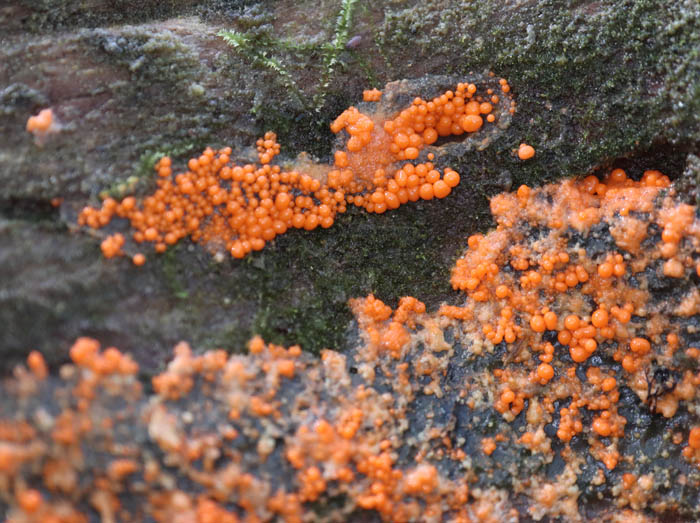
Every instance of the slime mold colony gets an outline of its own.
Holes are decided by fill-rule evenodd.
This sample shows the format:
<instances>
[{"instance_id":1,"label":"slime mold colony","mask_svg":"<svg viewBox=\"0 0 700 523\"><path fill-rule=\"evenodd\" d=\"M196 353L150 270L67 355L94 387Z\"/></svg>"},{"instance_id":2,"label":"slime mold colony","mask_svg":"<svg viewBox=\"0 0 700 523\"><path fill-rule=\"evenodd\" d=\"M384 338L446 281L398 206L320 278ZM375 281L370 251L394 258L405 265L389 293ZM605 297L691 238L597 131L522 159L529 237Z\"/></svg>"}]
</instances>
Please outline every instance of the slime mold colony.
<instances>
[{"instance_id":1,"label":"slime mold colony","mask_svg":"<svg viewBox=\"0 0 700 523\"><path fill-rule=\"evenodd\" d=\"M89 338L79 338L70 350L71 363L52 376L41 354L34 352L0 386L0 502L8 505L8 523L49 523L147 521L183 523L284 521L501 522L544 519L630 521L700 517L699 503L678 504L678 498L697 500L700 492L699 360L700 356L700 221L697 208L684 202L666 176L656 170L630 174L615 168L603 180L595 176L497 195L490 201L497 228L468 238L465 252L453 269L451 282L462 298L431 313L417 297L403 297L394 309L373 296L351 300L359 333L357 346L345 354L326 349L318 359L294 346L286 348L251 339L248 355L230 355L221 350L195 354L184 341L175 347L173 358L145 391L132 357ZM173 178L170 158L159 160L157 191L144 199L104 200L101 209L84 208L79 222L92 228L106 227L115 216L131 221L133 243L153 242L158 253L185 237L240 259L291 228L329 227L350 204L378 214L412 201L446 197L461 179L454 170L436 166L441 149L455 145L439 139L464 134L477 147L488 146L486 125L507 126L514 107L507 81L494 82L480 93L474 83L463 83L428 102L419 97L406 106L400 87L365 92L365 106L344 111L330 127L343 140L330 167L303 161L290 170L271 163L280 150L272 132L257 142L259 165L233 165L230 149L208 149ZM105 257L123 255L128 243L121 233L112 233L101 244ZM517 154L522 161L534 157L534 148L523 143ZM43 117L31 129L49 127L51 118ZM146 257L138 251L131 259L140 266ZM651 421L665 430L654 435Z\"/></svg>"},{"instance_id":2,"label":"slime mold colony","mask_svg":"<svg viewBox=\"0 0 700 523\"><path fill-rule=\"evenodd\" d=\"M602 181L595 176L493 197L490 206L499 226L487 234L470 236L467 251L453 269L452 285L464 293L463 303L429 314L417 298L403 297L395 310L372 296L352 301L363 341L346 355L327 349L318 360L295 346L284 348L253 338L246 356L213 351L196 356L185 342L177 346L165 372L152 379L153 395L143 392L133 359L92 339L80 338L69 352L73 362L51 377L40 354L34 352L4 385L0 427L0 496L10 505L9 522L81 522L97 512L103 521L363 521L378 517L384 521L518 522L520 516L576 521L592 517L615 521L654 521L654 511L667 518L698 518L697 506L680 514L676 500L680 491L697 500L700 483L700 427L698 416L700 338L696 324L700 306L700 224L696 208L682 202L664 174L649 170L636 182L616 168ZM666 421L664 461L638 442L652 415Z\"/></svg>"},{"instance_id":3,"label":"slime mold colony","mask_svg":"<svg viewBox=\"0 0 700 523\"><path fill-rule=\"evenodd\" d=\"M200 157L188 160L189 171L172 176L171 158L163 157L156 166L159 177L157 191L139 204L133 196L119 202L107 197L99 210L88 206L79 215L79 223L94 228L104 227L116 216L128 219L135 230L132 237L136 243L153 242L158 253L185 237L205 244L213 251L227 251L235 258L242 258L253 250L261 250L267 242L293 228L309 230L331 227L337 215L352 205L380 214L411 201L445 198L460 181L459 174L447 166L441 173L433 162L434 156L430 149L440 138L475 133L485 125L492 125L515 110L507 80L488 79L494 85L479 93L474 83L462 83L429 101L416 97L409 106L388 116L389 105L380 103L382 92L377 90L364 91L366 114L351 106L331 124L332 133L346 135L344 147L335 151L332 167L302 161L298 169L286 170L270 163L280 151L275 134L270 132L256 142L259 164L235 165L230 162L231 148L215 151L209 147ZM120 232L106 237L101 246L105 257L121 256L126 240ZM136 253L132 259L138 266L145 262L144 254Z\"/></svg>"}]
</instances>

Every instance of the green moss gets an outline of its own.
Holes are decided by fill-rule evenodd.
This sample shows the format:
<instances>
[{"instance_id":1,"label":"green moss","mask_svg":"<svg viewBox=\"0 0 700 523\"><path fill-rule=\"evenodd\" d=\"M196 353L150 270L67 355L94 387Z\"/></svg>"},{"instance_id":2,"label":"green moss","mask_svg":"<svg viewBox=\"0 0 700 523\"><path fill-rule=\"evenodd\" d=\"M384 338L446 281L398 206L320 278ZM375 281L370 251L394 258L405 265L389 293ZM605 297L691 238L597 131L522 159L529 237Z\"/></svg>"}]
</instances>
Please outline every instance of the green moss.
<instances>
[{"instance_id":1,"label":"green moss","mask_svg":"<svg viewBox=\"0 0 700 523\"><path fill-rule=\"evenodd\" d=\"M463 239L466 232L475 226L471 218L449 226L442 232L424 226L433 213L439 212L439 202L427 202L410 209L403 208L385 216L371 215L355 210L339 218L332 229L312 232L291 232L277 240L260 253L254 253L236 269L247 273L252 286L258 290L257 311L252 330L272 341L280 343L301 343L304 348L315 351L328 347L344 347L345 335L351 316L346 304L348 299L373 293L395 307L400 297L407 295L417 296L433 308L450 296L449 269L462 247L462 242L450 242L449 235Z\"/></svg>"},{"instance_id":2,"label":"green moss","mask_svg":"<svg viewBox=\"0 0 700 523\"><path fill-rule=\"evenodd\" d=\"M180 244L169 248L160 258L160 266L165 277L165 281L173 297L178 299L185 300L189 297L189 293L183 280L186 274L186 268L181 263L180 258L177 254L178 250L183 248Z\"/></svg>"},{"instance_id":3,"label":"green moss","mask_svg":"<svg viewBox=\"0 0 700 523\"><path fill-rule=\"evenodd\" d=\"M342 111L346 106L337 102L347 91L347 79L356 62L368 78L374 78L373 72L367 63L345 48L351 33L356 0L341 0L338 5L320 6L328 14L323 20L331 20L333 10L337 9L334 27L323 29L323 34L310 39L279 36L273 25L277 21L259 5L252 6L236 18L236 29L220 31L218 35L226 41L247 66L263 74L266 81L259 82L251 110L256 119L260 133L270 129L276 132L281 141L297 151L303 150L315 155L326 156L330 153L331 136L328 128L329 116ZM279 93L285 93L281 101Z\"/></svg>"},{"instance_id":4,"label":"green moss","mask_svg":"<svg viewBox=\"0 0 700 523\"><path fill-rule=\"evenodd\" d=\"M255 66L266 69L272 73L280 87L284 89L289 96L296 98L300 105L305 106L302 95L289 71L274 55L275 50L291 47L284 42L273 38L266 31L246 33L234 31L222 31L216 34L236 51L240 53Z\"/></svg>"},{"instance_id":5,"label":"green moss","mask_svg":"<svg viewBox=\"0 0 700 523\"><path fill-rule=\"evenodd\" d=\"M488 69L508 78L518 101L518 112L503 152L526 139L539 151L534 161L514 165L512 169L516 183L549 180L573 173L584 173L599 164L647 147L656 140L690 143L700 139L697 115L700 101L697 83L699 38L697 5L689 1L660 4L656 1L627 1L591 3L547 1L511 6L495 1L473 2L460 7L424 2L389 9L376 38L389 66L388 76L406 76L405 57L409 44L415 70L431 62L441 68L445 60L457 72Z\"/></svg>"}]
</instances>

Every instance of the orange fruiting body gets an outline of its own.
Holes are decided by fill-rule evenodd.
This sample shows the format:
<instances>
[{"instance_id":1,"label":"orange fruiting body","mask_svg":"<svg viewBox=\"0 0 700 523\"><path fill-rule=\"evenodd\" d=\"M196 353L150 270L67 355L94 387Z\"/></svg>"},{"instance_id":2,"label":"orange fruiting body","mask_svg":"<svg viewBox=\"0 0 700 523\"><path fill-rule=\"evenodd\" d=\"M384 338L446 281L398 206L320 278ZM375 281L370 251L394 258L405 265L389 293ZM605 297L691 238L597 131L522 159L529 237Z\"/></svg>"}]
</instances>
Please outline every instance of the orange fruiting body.
<instances>
[{"instance_id":1,"label":"orange fruiting body","mask_svg":"<svg viewBox=\"0 0 700 523\"><path fill-rule=\"evenodd\" d=\"M518 152L518 156L520 160L527 160L532 158L535 154L535 149L531 146L524 143L519 146Z\"/></svg>"},{"instance_id":2,"label":"orange fruiting body","mask_svg":"<svg viewBox=\"0 0 700 523\"><path fill-rule=\"evenodd\" d=\"M496 121L503 112L500 98L487 103L474 84L459 83L456 88L428 101L416 97L410 105L389 118L382 117L382 111L367 115L354 107L348 108L331 123L331 132L343 136L344 146L334 152L332 166L317 165L301 162L297 169L284 170L273 162L281 149L272 131L256 141L259 164L237 165L231 161L232 150L228 146L218 150L210 148L187 162L187 171L175 173L170 157L162 157L155 166L157 190L139 202L130 196L118 202L111 198L104 199L101 208L85 207L79 215L78 223L96 229L105 227L115 216L128 219L133 230L132 239L135 244L149 242L160 253L184 238L207 245L212 251L225 252L238 259L263 248L268 242L292 229L312 230L331 227L339 215L345 212L350 204L380 215L412 201L447 198L460 181L459 173L448 167L441 169L433 163L434 155L422 151L440 138L478 132L485 125L482 116L487 115L489 123ZM102 253L108 258L124 255L130 247L120 233L107 236L102 243ZM374 89L363 92L365 102L381 102L382 91ZM135 265L144 264L146 257L139 253L132 256ZM44 121L32 120L32 128Z\"/></svg>"}]
</instances>

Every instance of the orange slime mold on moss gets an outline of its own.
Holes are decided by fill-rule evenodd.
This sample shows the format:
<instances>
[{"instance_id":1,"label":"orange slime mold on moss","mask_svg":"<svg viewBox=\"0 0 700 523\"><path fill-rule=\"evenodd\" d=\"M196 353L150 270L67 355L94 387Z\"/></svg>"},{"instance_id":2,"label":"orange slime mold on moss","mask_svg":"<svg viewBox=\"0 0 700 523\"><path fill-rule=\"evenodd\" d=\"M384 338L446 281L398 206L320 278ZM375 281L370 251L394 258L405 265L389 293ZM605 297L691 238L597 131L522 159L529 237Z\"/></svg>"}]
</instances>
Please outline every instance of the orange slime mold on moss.
<instances>
[{"instance_id":1,"label":"orange slime mold on moss","mask_svg":"<svg viewBox=\"0 0 700 523\"><path fill-rule=\"evenodd\" d=\"M416 163L425 147L435 143L439 138L478 132L484 124L483 117L495 123L504 108L484 101L475 84L459 83L456 88L428 101L416 97L410 106L386 119L381 111L364 113L354 107L347 108L331 125L332 132L347 137L343 147L334 152L332 166L300 164L298 170L285 170L272 163L281 150L274 133L270 132L256 142L259 164L237 165L231 161L232 148L206 149L201 156L189 160L186 171L174 174L171 159L163 156L155 167L158 175L156 192L140 201L129 195L120 202L110 198L104 199L101 208L84 207L78 218L79 224L96 229L106 226L115 216L128 219L133 230L132 238L135 243L153 242L156 252L162 252L185 237L207 245L213 251L225 251L235 258L242 258L252 251L262 250L266 243L292 229L312 230L331 227L339 214L345 213L349 204L380 214L412 201L446 198L460 182L460 174L448 167L441 169L434 164L432 152ZM124 237L119 233L106 238L101 245L105 257L124 255ZM380 102L382 93L376 89L364 92L365 101ZM146 257L134 252L133 262L142 266Z\"/></svg>"},{"instance_id":2,"label":"orange slime mold on moss","mask_svg":"<svg viewBox=\"0 0 700 523\"><path fill-rule=\"evenodd\" d=\"M468 238L468 249L452 269L451 284L461 293L457 302L430 313L419 299L404 296L394 308L372 295L350 301L360 332L360 343L345 354L326 349L317 359L296 346L285 348L252 338L247 356L216 350L198 354L183 342L163 372L152 378L153 395L147 396L137 378L138 367L131 357L88 338L80 338L70 350L71 363L52 376L40 354L33 352L3 385L0 413L0 498L9 505L10 522L85 521L96 513L105 521L138 521L146 515L156 521L259 521L350 520L374 512L384 521L517 522L520 509L536 520L546 517L576 522L590 512L580 482L584 470L593 471L591 485L609 484L599 516L625 521L646 516L648 510L675 516L682 507L662 482L677 467L684 489L700 489L699 349L694 319L700 312L696 267L700 258L700 222L696 208L683 203L665 175L649 170L636 182L617 168L602 180L594 176L495 196L490 202L497 229ZM672 465L649 461L643 449L632 450L643 414L671 422L681 413L689 423L675 423L663 450L677 448ZM648 289L672 283L673 291L658 297ZM663 267L671 260L682 268L669 274ZM548 470L556 456L563 464L556 473ZM527 502L523 505L512 502L514 492ZM357 185L374 183L358 176Z\"/></svg>"}]
</instances>

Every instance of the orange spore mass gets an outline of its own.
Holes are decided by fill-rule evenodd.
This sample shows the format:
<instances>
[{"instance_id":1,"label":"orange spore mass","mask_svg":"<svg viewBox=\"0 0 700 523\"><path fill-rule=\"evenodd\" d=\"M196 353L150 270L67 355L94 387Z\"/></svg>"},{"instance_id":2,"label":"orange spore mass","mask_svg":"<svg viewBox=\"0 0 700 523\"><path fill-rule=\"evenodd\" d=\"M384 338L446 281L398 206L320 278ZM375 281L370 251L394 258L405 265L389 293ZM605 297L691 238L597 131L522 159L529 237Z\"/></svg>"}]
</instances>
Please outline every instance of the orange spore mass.
<instances>
[{"instance_id":1,"label":"orange spore mass","mask_svg":"<svg viewBox=\"0 0 700 523\"><path fill-rule=\"evenodd\" d=\"M457 299L430 312L417 298L404 297L395 305L372 295L350 301L360 333L357 345L343 353L324 349L320 357L252 338L246 355L214 350L199 353L180 342L165 369L151 378L153 394L144 397L136 375L139 366L127 355L90 338L79 338L69 350L71 363L51 377L41 355L32 351L2 390L19 408L0 420L0 477L9 479L0 489L17 521L42 521L58 512L79 521L87 505L105 513L118 507L124 520L133 520L128 499L136 496L156 521L255 521L319 519L316 507L330 499L343 503L336 520L358 509L372 511L384 521L508 521L518 512L508 501L508 488L484 491L476 485L480 473L474 466L499 468L502 456L525 451L548 464L558 453L566 470L555 478L527 468L528 483L521 483L529 508L556 518L565 504L573 521L581 506L575 486L585 459L622 486L612 503L637 499L646 510L640 490L667 500L624 444L631 437L622 394L637 394L639 408L670 419L678 409L697 403L699 349L688 345L687 319L697 314L700 301L694 281L700 242L700 221L679 202L667 178L652 170L635 182L617 169L604 179L590 177L498 195L490 200L497 228L465 239L467 250L455 263L451 278ZM433 199L459 181L455 171L430 168L425 163L374 173L360 204L389 209L402 190L431 191ZM242 225L263 240L265 226L290 210L299 229L332 216L333 206L301 192L272 192L261 187ZM675 425L667 445L678 445L680 465L691 471L700 464L700 429L695 412L685 411L688 422ZM626 238L613 232L628 216L669 231L633 253ZM648 272L679 287L673 307L647 290ZM299 173L277 183L296 183L323 198L337 193L309 175ZM449 401L467 418L487 412L493 423L474 423L457 433L454 416L442 414ZM662 363L676 374L674 386L662 387L653 372ZM254 169L232 168L228 176L264 185ZM664 274L662 266L675 259L685 268L681 279ZM136 209L136 201L105 201L106 209ZM85 449L98 448L105 459L85 460ZM605 248L587 251L593 227L596 237ZM194 168L217 163L217 155L192 162ZM667 244L678 246L668 257L662 254ZM674 355L684 358L684 368L674 365ZM276 147L261 142L262 154ZM123 435L141 434L133 443ZM314 206L317 213L296 212ZM159 223L147 223L159 235Z\"/></svg>"},{"instance_id":2,"label":"orange spore mass","mask_svg":"<svg viewBox=\"0 0 700 523\"><path fill-rule=\"evenodd\" d=\"M460 175L449 167L441 171L432 161L431 153L421 160L421 151L440 137L477 132L484 124L481 115L498 113L490 103L471 100L478 95L476 85L459 83L455 89L428 101L416 97L410 106L387 118L379 111L367 115L352 106L339 115L330 126L333 133L347 136L344 148L334 151L332 166L317 165L305 160L298 162L299 170L284 171L272 162L281 150L274 133L270 132L256 141L259 164L237 165L231 161L231 148L207 149L200 156L190 159L184 172L174 173L170 157L164 157L155 165L157 190L139 202L131 196L119 202L107 197L100 208L85 207L79 215L78 223L95 229L105 227L115 216L128 219L133 230L132 237L134 243L152 242L157 253L185 238L207 245L213 251L226 251L234 258L242 258L293 228L311 230L331 227L339 214L345 213L350 203L379 215L412 201L446 198L460 182ZM125 239L120 233L105 238L102 244L103 255L108 258L124 255ZM382 93L376 89L364 92L364 101L379 102ZM33 129L49 118L43 113L27 124ZM147 259L138 252L133 257L135 266L142 265Z\"/></svg>"}]
</instances>

